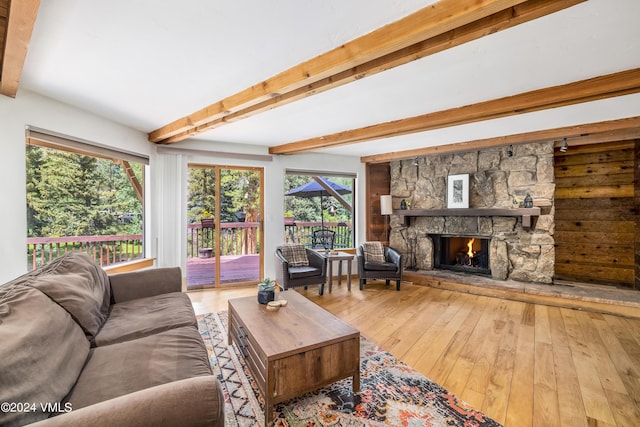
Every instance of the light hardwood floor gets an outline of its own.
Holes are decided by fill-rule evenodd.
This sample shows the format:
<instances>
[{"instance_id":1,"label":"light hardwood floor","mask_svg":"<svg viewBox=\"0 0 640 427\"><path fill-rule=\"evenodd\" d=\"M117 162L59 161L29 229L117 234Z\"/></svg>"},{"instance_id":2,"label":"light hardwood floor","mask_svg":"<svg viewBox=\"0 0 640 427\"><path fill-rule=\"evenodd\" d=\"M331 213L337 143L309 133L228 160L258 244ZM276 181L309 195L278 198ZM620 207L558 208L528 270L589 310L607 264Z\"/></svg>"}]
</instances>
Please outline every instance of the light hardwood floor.
<instances>
[{"instance_id":1,"label":"light hardwood floor","mask_svg":"<svg viewBox=\"0 0 640 427\"><path fill-rule=\"evenodd\" d=\"M345 284L333 287L333 293L317 296L317 287L296 290L360 330L363 335L476 408L506 426L640 426L640 320L572 309L547 306L462 293L404 283L400 292L382 282L372 282L361 292L355 280L351 292L347 292ZM196 313L227 310L227 299L256 294L255 288L190 292Z\"/></svg>"}]
</instances>

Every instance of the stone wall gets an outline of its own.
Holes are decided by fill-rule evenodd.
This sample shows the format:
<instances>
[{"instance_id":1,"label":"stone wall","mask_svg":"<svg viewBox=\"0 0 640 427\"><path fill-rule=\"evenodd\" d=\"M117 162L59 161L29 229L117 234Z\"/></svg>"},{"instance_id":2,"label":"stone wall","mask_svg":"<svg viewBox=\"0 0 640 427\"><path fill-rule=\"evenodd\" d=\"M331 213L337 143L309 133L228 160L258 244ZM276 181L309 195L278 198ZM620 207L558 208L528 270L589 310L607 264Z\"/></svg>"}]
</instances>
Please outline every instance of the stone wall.
<instances>
[{"instance_id":1,"label":"stone wall","mask_svg":"<svg viewBox=\"0 0 640 427\"><path fill-rule=\"evenodd\" d=\"M505 147L453 154L432 155L418 158L417 166L414 159L391 162L391 192L395 209L399 209L403 198L412 209L442 209L447 207L447 176L469 173L469 208L518 208L528 193L534 200L534 206L541 207L541 214L532 229L523 229L520 217L418 217L410 219L406 225L394 214L391 221L390 245L405 254L405 263L421 270L433 269L433 245L428 234L453 234L491 237L490 256L490 267L494 278L503 280L508 279L530 282L551 283L554 273L554 189L553 142L513 145L511 156ZM415 247L415 263L411 256L411 247Z\"/></svg>"}]
</instances>

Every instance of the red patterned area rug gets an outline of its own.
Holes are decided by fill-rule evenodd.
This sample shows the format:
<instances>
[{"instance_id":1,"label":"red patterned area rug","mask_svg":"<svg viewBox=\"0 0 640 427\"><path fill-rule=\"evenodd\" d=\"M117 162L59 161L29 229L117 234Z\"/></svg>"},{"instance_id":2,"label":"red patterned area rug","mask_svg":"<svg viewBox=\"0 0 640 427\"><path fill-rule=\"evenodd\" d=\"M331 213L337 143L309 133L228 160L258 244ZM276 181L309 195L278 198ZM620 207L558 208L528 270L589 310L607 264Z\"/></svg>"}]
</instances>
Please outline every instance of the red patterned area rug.
<instances>
[{"instance_id":1,"label":"red patterned area rug","mask_svg":"<svg viewBox=\"0 0 640 427\"><path fill-rule=\"evenodd\" d=\"M412 427L425 426L452 426L475 427L501 425L480 412L470 408L449 392L361 336L361 390L355 395L351 389L351 379L346 379L275 406L274 426L310 427L402 426ZM213 371L223 385L226 403L226 427L264 426L264 401L242 357L235 346L227 346L227 311L198 316L198 326L207 349Z\"/></svg>"}]
</instances>

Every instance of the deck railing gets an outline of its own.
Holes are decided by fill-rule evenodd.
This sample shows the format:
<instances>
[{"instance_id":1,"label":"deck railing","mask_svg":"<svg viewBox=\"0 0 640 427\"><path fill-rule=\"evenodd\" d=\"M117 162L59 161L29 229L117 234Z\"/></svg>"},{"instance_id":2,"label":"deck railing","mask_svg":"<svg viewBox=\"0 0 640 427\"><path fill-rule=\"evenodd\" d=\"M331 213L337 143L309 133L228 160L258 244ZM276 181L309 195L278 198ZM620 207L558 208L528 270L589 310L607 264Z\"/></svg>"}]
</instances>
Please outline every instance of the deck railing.
<instances>
[{"instance_id":1,"label":"deck railing","mask_svg":"<svg viewBox=\"0 0 640 427\"><path fill-rule=\"evenodd\" d=\"M229 222L220 224L221 240L220 255L236 255L255 254L259 253L260 248L259 235L258 230L260 223L256 222ZM199 223L188 224L187 237L187 257L190 258L215 256L215 243L217 240L216 229L213 227L204 227Z\"/></svg>"},{"instance_id":2,"label":"deck railing","mask_svg":"<svg viewBox=\"0 0 640 427\"><path fill-rule=\"evenodd\" d=\"M58 237L37 237L27 238L27 246L28 264L31 270L35 269L49 263L58 257L68 252L83 252L89 254L101 267L141 258L143 257L142 233L135 235L76 236Z\"/></svg>"},{"instance_id":3,"label":"deck railing","mask_svg":"<svg viewBox=\"0 0 640 427\"><path fill-rule=\"evenodd\" d=\"M88 253L101 267L137 259L143 258L142 234L135 235L76 236L60 237L37 237L27 238L27 252L30 269L34 269L47 264L67 252L75 251ZM234 255L257 254L260 250L258 222L231 222L220 224L221 240L220 255ZM214 228L195 223L188 225L187 244L187 256L190 258L215 256L214 242L218 240ZM321 227L321 222L295 222L291 224L285 224L285 243L301 243L308 247L312 246L312 233ZM350 225L343 223L325 223L324 228L337 232L334 242L334 248L344 248L353 247L353 238Z\"/></svg>"},{"instance_id":4,"label":"deck railing","mask_svg":"<svg viewBox=\"0 0 640 427\"><path fill-rule=\"evenodd\" d=\"M322 226L321 222L304 222L296 221L291 224L285 224L285 243L299 243L303 244L307 247L311 248L313 231L320 229ZM342 222L324 222L324 228L335 232L334 248L350 248L354 247L352 234L350 225Z\"/></svg>"},{"instance_id":5,"label":"deck railing","mask_svg":"<svg viewBox=\"0 0 640 427\"><path fill-rule=\"evenodd\" d=\"M242 255L259 253L260 247L258 228L259 222L230 222L220 224L221 234L221 242L220 255ZM187 257L191 258L215 256L216 229L212 227L204 227L199 223L188 224L187 237ZM322 226L321 222L295 222L285 225L285 243L300 243L308 247L312 247L312 237L313 231L318 229ZM348 248L353 247L353 238L350 225L345 223L329 223L325 222L323 227L336 232L333 248Z\"/></svg>"}]
</instances>

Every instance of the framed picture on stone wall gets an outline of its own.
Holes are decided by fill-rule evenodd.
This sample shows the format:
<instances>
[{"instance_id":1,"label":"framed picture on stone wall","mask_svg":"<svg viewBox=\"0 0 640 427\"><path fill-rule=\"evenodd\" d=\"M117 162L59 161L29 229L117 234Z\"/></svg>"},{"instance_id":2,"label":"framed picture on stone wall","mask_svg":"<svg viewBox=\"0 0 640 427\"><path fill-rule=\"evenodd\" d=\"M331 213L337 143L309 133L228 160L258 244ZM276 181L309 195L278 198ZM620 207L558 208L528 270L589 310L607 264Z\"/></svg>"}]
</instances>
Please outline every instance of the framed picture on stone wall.
<instances>
[{"instance_id":1,"label":"framed picture on stone wall","mask_svg":"<svg viewBox=\"0 0 640 427\"><path fill-rule=\"evenodd\" d=\"M460 174L456 175L448 175L447 208L469 208L469 174Z\"/></svg>"}]
</instances>

